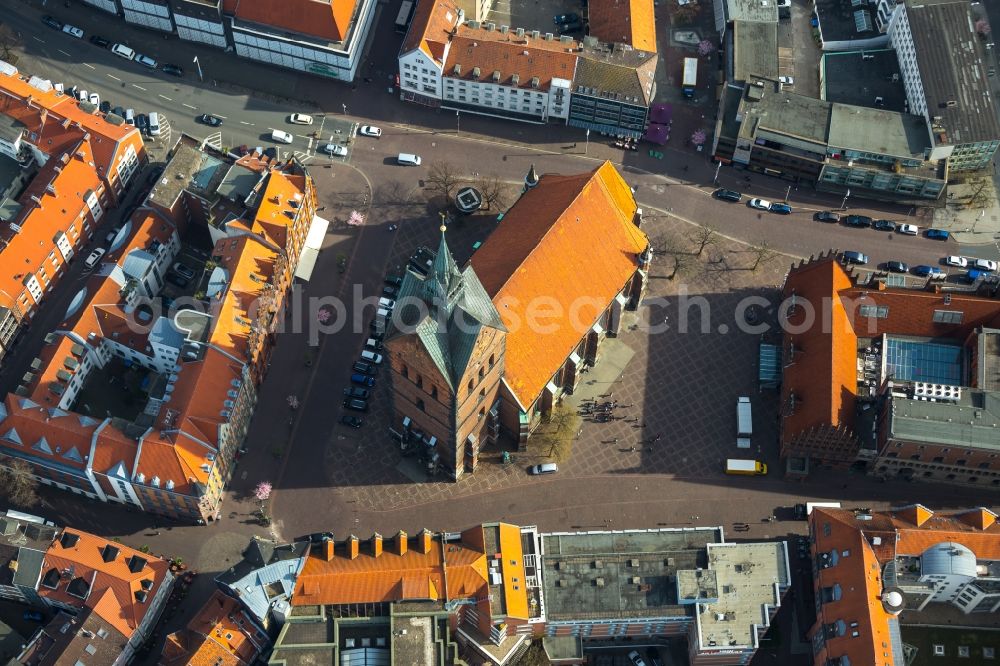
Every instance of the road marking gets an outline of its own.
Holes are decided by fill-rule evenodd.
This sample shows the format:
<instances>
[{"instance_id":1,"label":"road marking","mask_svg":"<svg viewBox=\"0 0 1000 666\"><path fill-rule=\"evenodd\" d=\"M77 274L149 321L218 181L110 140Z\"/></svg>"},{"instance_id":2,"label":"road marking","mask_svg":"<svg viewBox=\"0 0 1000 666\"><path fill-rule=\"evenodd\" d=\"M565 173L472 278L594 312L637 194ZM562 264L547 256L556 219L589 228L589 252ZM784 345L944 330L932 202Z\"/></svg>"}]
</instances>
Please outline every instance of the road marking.
<instances>
[{"instance_id":1,"label":"road marking","mask_svg":"<svg viewBox=\"0 0 1000 666\"><path fill-rule=\"evenodd\" d=\"M134 88L144 91L148 90L144 88L135 84L132 84Z\"/></svg>"},{"instance_id":2,"label":"road marking","mask_svg":"<svg viewBox=\"0 0 1000 666\"><path fill-rule=\"evenodd\" d=\"M197 107L184 103L182 103L182 106L189 108L193 110L196 110Z\"/></svg>"},{"instance_id":3,"label":"road marking","mask_svg":"<svg viewBox=\"0 0 1000 666\"><path fill-rule=\"evenodd\" d=\"M224 119L229 119L225 116L222 116L222 115L215 114L217 118Z\"/></svg>"},{"instance_id":4,"label":"road marking","mask_svg":"<svg viewBox=\"0 0 1000 666\"><path fill-rule=\"evenodd\" d=\"M41 39L36 36L32 36L33 39L41 43L45 43L44 40Z\"/></svg>"},{"instance_id":5,"label":"road marking","mask_svg":"<svg viewBox=\"0 0 1000 666\"><path fill-rule=\"evenodd\" d=\"M172 101L172 99L161 94L158 94L159 97L168 101Z\"/></svg>"},{"instance_id":6,"label":"road marking","mask_svg":"<svg viewBox=\"0 0 1000 666\"><path fill-rule=\"evenodd\" d=\"M69 57L72 57L72 55L60 49L57 49L58 52L63 54Z\"/></svg>"},{"instance_id":7,"label":"road marking","mask_svg":"<svg viewBox=\"0 0 1000 666\"><path fill-rule=\"evenodd\" d=\"M239 121L241 124L250 126L254 124L253 123L249 123L244 121Z\"/></svg>"},{"instance_id":8,"label":"road marking","mask_svg":"<svg viewBox=\"0 0 1000 666\"><path fill-rule=\"evenodd\" d=\"M111 74L107 74L107 76L115 80L120 81L121 81L121 79Z\"/></svg>"},{"instance_id":9,"label":"road marking","mask_svg":"<svg viewBox=\"0 0 1000 666\"><path fill-rule=\"evenodd\" d=\"M84 65L85 66L90 68L91 69L95 69L95 67L87 63L83 63Z\"/></svg>"}]
</instances>

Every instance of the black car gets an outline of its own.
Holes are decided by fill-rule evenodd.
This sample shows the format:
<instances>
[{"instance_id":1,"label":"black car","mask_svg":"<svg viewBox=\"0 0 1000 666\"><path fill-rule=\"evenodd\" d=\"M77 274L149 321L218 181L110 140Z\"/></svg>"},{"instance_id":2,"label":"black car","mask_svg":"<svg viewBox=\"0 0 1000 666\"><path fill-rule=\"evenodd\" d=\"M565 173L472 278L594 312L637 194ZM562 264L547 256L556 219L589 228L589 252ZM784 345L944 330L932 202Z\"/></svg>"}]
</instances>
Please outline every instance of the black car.
<instances>
[{"instance_id":1,"label":"black car","mask_svg":"<svg viewBox=\"0 0 1000 666\"><path fill-rule=\"evenodd\" d=\"M162 67L163 72L171 75L179 77L183 76L183 69L175 64L165 63Z\"/></svg>"},{"instance_id":2,"label":"black car","mask_svg":"<svg viewBox=\"0 0 1000 666\"><path fill-rule=\"evenodd\" d=\"M120 117L121 118L125 118L125 111L123 107L117 106L111 110L111 113Z\"/></svg>"},{"instance_id":3,"label":"black car","mask_svg":"<svg viewBox=\"0 0 1000 666\"><path fill-rule=\"evenodd\" d=\"M366 401L358 399L354 399L348 398L343 401L343 407L347 409L364 412L368 412L368 405Z\"/></svg>"},{"instance_id":4,"label":"black car","mask_svg":"<svg viewBox=\"0 0 1000 666\"><path fill-rule=\"evenodd\" d=\"M96 35L92 35L89 40L92 44L101 48L108 48L111 46L111 42L103 37Z\"/></svg>"},{"instance_id":5,"label":"black car","mask_svg":"<svg viewBox=\"0 0 1000 666\"><path fill-rule=\"evenodd\" d=\"M840 221L840 215L836 213L829 211L820 211L814 216L817 221L825 222L830 223L835 223Z\"/></svg>"},{"instance_id":6,"label":"black car","mask_svg":"<svg viewBox=\"0 0 1000 666\"><path fill-rule=\"evenodd\" d=\"M51 28L62 31L64 25L61 21L49 15L45 15L42 19L43 23L44 23Z\"/></svg>"},{"instance_id":7,"label":"black car","mask_svg":"<svg viewBox=\"0 0 1000 666\"><path fill-rule=\"evenodd\" d=\"M166 281L182 289L187 287L188 283L187 279L181 276L174 273L168 273L166 277Z\"/></svg>"},{"instance_id":8,"label":"black car","mask_svg":"<svg viewBox=\"0 0 1000 666\"><path fill-rule=\"evenodd\" d=\"M344 389L344 395L348 398L355 398L363 400L367 400L370 395L370 391L361 388L355 387L348 387Z\"/></svg>"},{"instance_id":9,"label":"black car","mask_svg":"<svg viewBox=\"0 0 1000 666\"><path fill-rule=\"evenodd\" d=\"M141 131L145 131L148 127L149 123L147 115L141 113L136 115L135 119L136 123L136 127Z\"/></svg>"},{"instance_id":10,"label":"black car","mask_svg":"<svg viewBox=\"0 0 1000 666\"><path fill-rule=\"evenodd\" d=\"M806 505L802 503L798 503L793 506L793 516L795 520L807 520L807 509Z\"/></svg>"},{"instance_id":11,"label":"black car","mask_svg":"<svg viewBox=\"0 0 1000 666\"><path fill-rule=\"evenodd\" d=\"M377 375L378 369L374 364L363 361L356 361L352 367L354 371L363 374L372 376Z\"/></svg>"},{"instance_id":12,"label":"black car","mask_svg":"<svg viewBox=\"0 0 1000 666\"><path fill-rule=\"evenodd\" d=\"M101 102L99 106L100 111L105 114L109 113L111 110L111 102L106 100Z\"/></svg>"},{"instance_id":13,"label":"black car","mask_svg":"<svg viewBox=\"0 0 1000 666\"><path fill-rule=\"evenodd\" d=\"M861 228L870 228L873 222L872 218L864 215L847 215L843 221L846 226Z\"/></svg>"},{"instance_id":14,"label":"black car","mask_svg":"<svg viewBox=\"0 0 1000 666\"><path fill-rule=\"evenodd\" d=\"M395 298L398 293L398 289L392 286L383 286L382 293L383 297L391 298Z\"/></svg>"},{"instance_id":15,"label":"black car","mask_svg":"<svg viewBox=\"0 0 1000 666\"><path fill-rule=\"evenodd\" d=\"M880 231L895 231L896 227L896 223L892 221L884 219L878 219L873 222L873 228Z\"/></svg>"},{"instance_id":16,"label":"black car","mask_svg":"<svg viewBox=\"0 0 1000 666\"><path fill-rule=\"evenodd\" d=\"M385 281L384 279L385 284L393 286L398 288L402 285L403 279L401 276L391 274L386 276Z\"/></svg>"},{"instance_id":17,"label":"black car","mask_svg":"<svg viewBox=\"0 0 1000 666\"><path fill-rule=\"evenodd\" d=\"M343 425L354 428L359 428L363 425L363 421L360 417L352 415L343 415L340 420L340 423Z\"/></svg>"},{"instance_id":18,"label":"black car","mask_svg":"<svg viewBox=\"0 0 1000 666\"><path fill-rule=\"evenodd\" d=\"M567 23L560 26L559 27L558 31L560 35L564 35L573 33L578 32L582 30L582 25L578 22L574 22L570 23Z\"/></svg>"},{"instance_id":19,"label":"black car","mask_svg":"<svg viewBox=\"0 0 1000 666\"><path fill-rule=\"evenodd\" d=\"M734 202L740 202L742 199L742 194L735 191L722 188L713 191L713 197L717 199Z\"/></svg>"},{"instance_id":20,"label":"black car","mask_svg":"<svg viewBox=\"0 0 1000 666\"><path fill-rule=\"evenodd\" d=\"M909 267L906 263L899 261L889 261L885 263L886 269L891 272L898 273L909 273Z\"/></svg>"},{"instance_id":21,"label":"black car","mask_svg":"<svg viewBox=\"0 0 1000 666\"><path fill-rule=\"evenodd\" d=\"M204 124L208 125L212 127L217 127L222 125L223 123L222 119L212 115L208 114L203 114L198 117L198 121Z\"/></svg>"}]
</instances>

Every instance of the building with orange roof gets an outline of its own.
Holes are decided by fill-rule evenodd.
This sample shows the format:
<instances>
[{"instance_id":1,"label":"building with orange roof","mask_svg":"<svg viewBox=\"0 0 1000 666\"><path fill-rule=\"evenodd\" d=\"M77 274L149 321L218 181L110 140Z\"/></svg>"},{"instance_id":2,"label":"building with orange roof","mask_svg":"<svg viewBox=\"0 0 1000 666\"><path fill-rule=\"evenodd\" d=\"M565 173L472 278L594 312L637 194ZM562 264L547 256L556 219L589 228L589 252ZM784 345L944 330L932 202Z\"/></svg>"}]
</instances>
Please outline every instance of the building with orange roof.
<instances>
[{"instance_id":1,"label":"building with orange roof","mask_svg":"<svg viewBox=\"0 0 1000 666\"><path fill-rule=\"evenodd\" d=\"M919 503L883 512L816 507L809 518L818 619L810 631L816 666L851 664L876 664L880 666L902 666L907 663L900 625L938 624L941 620L927 614L955 609L947 622L950 626L971 631L995 625L991 615L1000 610L1000 531L995 513L984 508L937 514Z\"/></svg>"},{"instance_id":2,"label":"building with orange roof","mask_svg":"<svg viewBox=\"0 0 1000 666\"><path fill-rule=\"evenodd\" d=\"M122 503L182 520L207 523L218 518L223 490L233 471L233 462L245 438L272 347L280 311L292 288L310 229L324 230L329 222L317 217L312 179L294 160L250 169L215 151L201 149L191 138L181 137L163 174L146 199L111 242L107 254L70 303L63 325L46 335L45 344L15 393L0 404L0 456L28 461L40 482L100 500ZM214 243L211 262L199 278L205 288L183 303L168 304L159 298L165 277L180 249L180 233L190 225L204 226ZM131 411L96 410L80 396L96 383L111 382L126 370L142 378L140 406Z\"/></svg>"},{"instance_id":3,"label":"building with orange roof","mask_svg":"<svg viewBox=\"0 0 1000 666\"><path fill-rule=\"evenodd\" d=\"M641 219L630 188L609 161L590 172L569 176L547 174L538 179L532 166L524 192L463 270L455 264L443 234L436 254L422 249L423 258L412 260L401 287L385 346L392 370L393 403L405 446L417 447L432 468L440 466L456 479L476 468L481 447L504 434L522 445L565 393L578 385L584 368L597 362L602 339L618 332L624 309L636 306L644 289L649 243L639 226ZM534 314L541 301L556 309L543 323Z\"/></svg>"},{"instance_id":4,"label":"building with orange roof","mask_svg":"<svg viewBox=\"0 0 1000 666\"><path fill-rule=\"evenodd\" d=\"M94 661L98 654L101 664L126 664L131 661L137 649L150 638L172 588L175 579L166 560L73 528L64 528L45 551L36 590L43 604L60 612L49 625L38 630L19 658L21 663L38 665Z\"/></svg>"},{"instance_id":5,"label":"building with orange roof","mask_svg":"<svg viewBox=\"0 0 1000 666\"><path fill-rule=\"evenodd\" d=\"M430 0L419 2L399 55L400 99L452 110L537 123L560 122L585 129L638 138L645 134L648 109L655 95L656 46L653 0L632 0L623 4L615 0L595 0L583 10L588 36L579 41L570 35L553 34L551 26L506 26L491 3L465 0ZM553 5L554 13L563 9Z\"/></svg>"},{"instance_id":6,"label":"building with orange roof","mask_svg":"<svg viewBox=\"0 0 1000 666\"><path fill-rule=\"evenodd\" d=\"M266 631L249 612L242 608L240 602L217 589L183 630L168 635L159 661L160 666L250 666L262 657L270 646L270 641Z\"/></svg>"},{"instance_id":7,"label":"building with orange roof","mask_svg":"<svg viewBox=\"0 0 1000 666\"><path fill-rule=\"evenodd\" d=\"M914 286L890 286L883 280L856 277L833 256L824 255L791 269L783 288L785 298L781 414L781 448L788 474L803 476L816 466L855 467L876 475L952 483L1000 486L1000 466L995 459L1000 450L994 424L1000 423L1000 356L997 351L1000 334L1000 301L969 290L946 289L933 281L922 281Z\"/></svg>"}]
</instances>

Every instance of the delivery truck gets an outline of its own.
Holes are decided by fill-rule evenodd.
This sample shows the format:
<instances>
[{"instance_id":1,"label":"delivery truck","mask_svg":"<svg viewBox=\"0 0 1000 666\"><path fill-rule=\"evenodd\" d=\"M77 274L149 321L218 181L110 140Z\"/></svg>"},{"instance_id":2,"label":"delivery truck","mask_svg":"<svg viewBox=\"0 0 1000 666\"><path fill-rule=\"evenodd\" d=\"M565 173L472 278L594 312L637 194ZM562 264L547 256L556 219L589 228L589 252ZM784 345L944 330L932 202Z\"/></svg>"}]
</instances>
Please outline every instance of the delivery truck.
<instances>
[{"instance_id":1,"label":"delivery truck","mask_svg":"<svg viewBox=\"0 0 1000 666\"><path fill-rule=\"evenodd\" d=\"M682 84L682 92L685 97L690 98L694 97L697 83L697 77L698 59L689 57L684 59L683 77Z\"/></svg>"},{"instance_id":2,"label":"delivery truck","mask_svg":"<svg viewBox=\"0 0 1000 666\"><path fill-rule=\"evenodd\" d=\"M752 416L750 398L745 396L738 397L737 408L737 444L738 448L747 449L751 448L752 426Z\"/></svg>"},{"instance_id":3,"label":"delivery truck","mask_svg":"<svg viewBox=\"0 0 1000 666\"><path fill-rule=\"evenodd\" d=\"M727 459L726 464L726 473L736 475L767 475L767 465L759 461L744 459Z\"/></svg>"}]
</instances>

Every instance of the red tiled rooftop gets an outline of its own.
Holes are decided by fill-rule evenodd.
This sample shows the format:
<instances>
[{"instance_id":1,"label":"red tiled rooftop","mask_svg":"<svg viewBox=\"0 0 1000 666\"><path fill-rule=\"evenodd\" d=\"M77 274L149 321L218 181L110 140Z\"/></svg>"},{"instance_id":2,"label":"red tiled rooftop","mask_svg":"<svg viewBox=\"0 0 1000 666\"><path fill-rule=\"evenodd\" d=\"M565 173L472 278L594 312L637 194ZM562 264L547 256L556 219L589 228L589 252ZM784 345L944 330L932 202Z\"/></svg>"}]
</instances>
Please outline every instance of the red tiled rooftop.
<instances>
[{"instance_id":1,"label":"red tiled rooftop","mask_svg":"<svg viewBox=\"0 0 1000 666\"><path fill-rule=\"evenodd\" d=\"M226 11L239 19L336 42L343 42L347 37L347 32L357 4L356 0L237 0L225 4Z\"/></svg>"}]
</instances>

